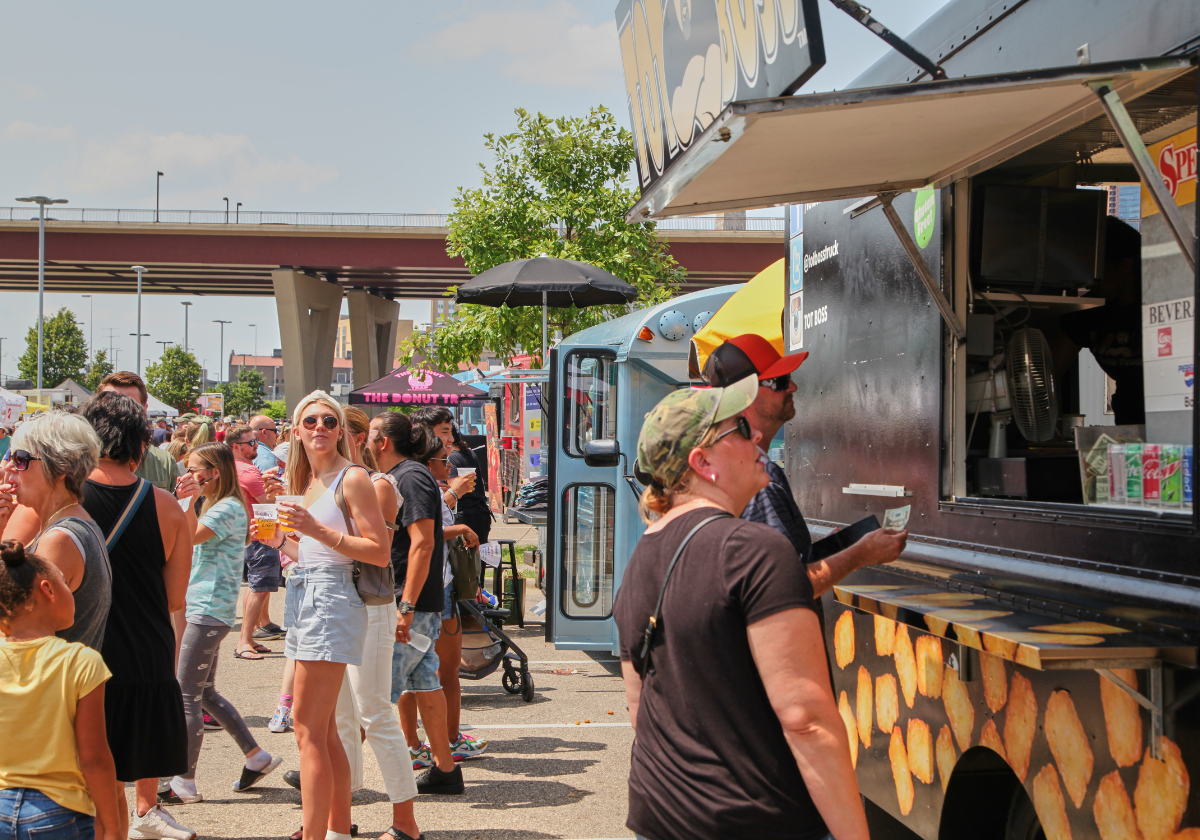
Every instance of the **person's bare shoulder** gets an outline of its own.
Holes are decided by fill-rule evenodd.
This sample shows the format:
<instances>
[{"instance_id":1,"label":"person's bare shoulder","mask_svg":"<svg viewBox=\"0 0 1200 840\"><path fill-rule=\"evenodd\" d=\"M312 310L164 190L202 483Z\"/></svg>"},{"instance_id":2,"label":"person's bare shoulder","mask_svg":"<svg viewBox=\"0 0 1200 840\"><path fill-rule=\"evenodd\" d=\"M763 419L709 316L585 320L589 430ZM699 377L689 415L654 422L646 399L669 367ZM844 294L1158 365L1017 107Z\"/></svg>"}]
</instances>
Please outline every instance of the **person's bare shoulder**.
<instances>
[{"instance_id":1,"label":"person's bare shoulder","mask_svg":"<svg viewBox=\"0 0 1200 840\"><path fill-rule=\"evenodd\" d=\"M154 488L156 510L160 528L165 533L166 529L187 528L186 516L177 499L171 494L159 488Z\"/></svg>"}]
</instances>

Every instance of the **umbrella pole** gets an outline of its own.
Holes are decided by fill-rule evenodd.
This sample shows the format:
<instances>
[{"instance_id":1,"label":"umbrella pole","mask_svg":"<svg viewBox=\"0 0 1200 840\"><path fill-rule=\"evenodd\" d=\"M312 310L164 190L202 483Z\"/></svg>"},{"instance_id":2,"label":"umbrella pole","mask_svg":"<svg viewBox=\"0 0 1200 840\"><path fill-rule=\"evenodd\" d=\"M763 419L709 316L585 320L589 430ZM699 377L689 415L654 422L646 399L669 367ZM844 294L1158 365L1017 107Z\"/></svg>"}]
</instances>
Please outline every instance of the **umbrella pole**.
<instances>
[{"instance_id":1,"label":"umbrella pole","mask_svg":"<svg viewBox=\"0 0 1200 840\"><path fill-rule=\"evenodd\" d=\"M542 363L543 367L547 366L547 326L548 310L547 306L548 300L548 295L547 291L543 290L542 295L543 299L542 324Z\"/></svg>"}]
</instances>

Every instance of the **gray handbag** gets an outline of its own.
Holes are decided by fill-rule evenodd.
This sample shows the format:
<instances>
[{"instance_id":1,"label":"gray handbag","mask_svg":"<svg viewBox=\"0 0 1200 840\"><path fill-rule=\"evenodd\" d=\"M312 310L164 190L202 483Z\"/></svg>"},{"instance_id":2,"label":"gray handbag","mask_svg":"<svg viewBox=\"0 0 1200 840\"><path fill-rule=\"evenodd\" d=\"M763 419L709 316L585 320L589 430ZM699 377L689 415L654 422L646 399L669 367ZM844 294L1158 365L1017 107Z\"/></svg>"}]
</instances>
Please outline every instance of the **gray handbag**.
<instances>
[{"instance_id":1,"label":"gray handbag","mask_svg":"<svg viewBox=\"0 0 1200 840\"><path fill-rule=\"evenodd\" d=\"M373 606L395 603L394 569L390 562L385 567L354 561L354 578L357 591L366 605ZM345 477L344 472L335 492L335 501L344 516L347 535L352 533L351 519L344 501L343 486Z\"/></svg>"}]
</instances>

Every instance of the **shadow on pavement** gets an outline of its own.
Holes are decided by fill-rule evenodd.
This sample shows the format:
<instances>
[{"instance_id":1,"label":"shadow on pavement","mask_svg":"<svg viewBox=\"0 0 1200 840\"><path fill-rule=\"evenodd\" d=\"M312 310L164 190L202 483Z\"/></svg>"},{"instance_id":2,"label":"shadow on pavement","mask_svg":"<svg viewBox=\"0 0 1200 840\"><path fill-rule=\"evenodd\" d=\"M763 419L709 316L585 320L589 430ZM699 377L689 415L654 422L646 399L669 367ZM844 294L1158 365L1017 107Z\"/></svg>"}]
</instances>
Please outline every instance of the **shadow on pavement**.
<instances>
[{"instance_id":1,"label":"shadow on pavement","mask_svg":"<svg viewBox=\"0 0 1200 840\"><path fill-rule=\"evenodd\" d=\"M517 738L492 739L489 744L487 755L492 756L504 754L534 755L561 752L594 752L606 750L609 746L603 742L583 741L569 741L561 738L541 736L524 736Z\"/></svg>"},{"instance_id":2,"label":"shadow on pavement","mask_svg":"<svg viewBox=\"0 0 1200 840\"><path fill-rule=\"evenodd\" d=\"M493 756L482 765L488 772L521 776L529 778L551 777L580 774L585 772L591 767L599 763L599 759L568 759L543 757L523 758Z\"/></svg>"},{"instance_id":3,"label":"shadow on pavement","mask_svg":"<svg viewBox=\"0 0 1200 840\"><path fill-rule=\"evenodd\" d=\"M418 798L418 802L450 802L468 804L474 809L491 810L500 810L512 808L534 808L580 804L585 797L592 795L591 791L582 790L561 782L533 781L473 781L467 776L465 792L461 795L451 796L423 795Z\"/></svg>"}]
</instances>

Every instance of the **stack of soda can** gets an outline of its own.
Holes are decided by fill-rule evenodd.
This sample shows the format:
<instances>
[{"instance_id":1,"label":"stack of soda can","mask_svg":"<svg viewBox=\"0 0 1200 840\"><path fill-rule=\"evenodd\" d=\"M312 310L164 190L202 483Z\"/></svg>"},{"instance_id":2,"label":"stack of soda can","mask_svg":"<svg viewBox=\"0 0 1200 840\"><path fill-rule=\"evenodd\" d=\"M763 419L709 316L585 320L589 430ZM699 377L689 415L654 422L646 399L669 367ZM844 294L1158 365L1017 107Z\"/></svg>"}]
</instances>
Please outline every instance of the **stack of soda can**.
<instances>
[{"instance_id":1,"label":"stack of soda can","mask_svg":"<svg viewBox=\"0 0 1200 840\"><path fill-rule=\"evenodd\" d=\"M1110 445L1108 451L1109 500L1112 504L1142 506L1169 509L1179 509L1193 506L1194 468L1193 447L1171 444L1129 443Z\"/></svg>"}]
</instances>

